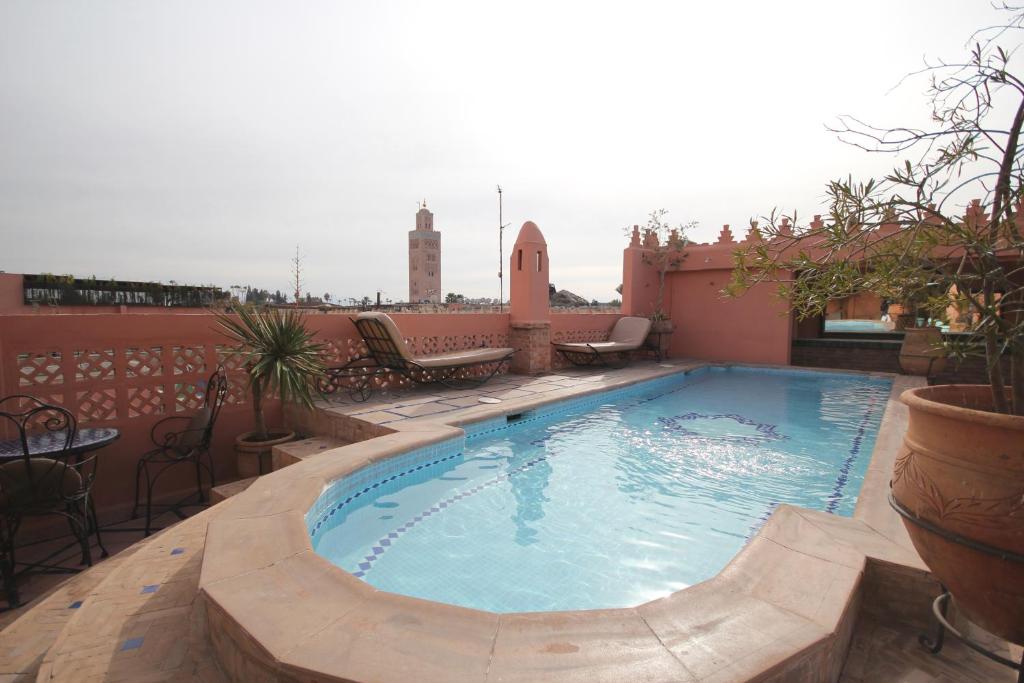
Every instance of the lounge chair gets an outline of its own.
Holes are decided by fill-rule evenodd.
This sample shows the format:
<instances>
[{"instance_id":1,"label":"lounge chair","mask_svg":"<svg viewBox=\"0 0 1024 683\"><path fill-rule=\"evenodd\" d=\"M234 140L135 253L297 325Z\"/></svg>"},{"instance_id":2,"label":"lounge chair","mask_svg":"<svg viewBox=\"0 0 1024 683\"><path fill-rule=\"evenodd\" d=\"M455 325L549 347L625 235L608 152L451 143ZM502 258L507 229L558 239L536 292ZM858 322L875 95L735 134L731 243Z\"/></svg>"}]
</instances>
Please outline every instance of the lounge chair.
<instances>
[{"instance_id":1,"label":"lounge chair","mask_svg":"<svg viewBox=\"0 0 1024 683\"><path fill-rule=\"evenodd\" d=\"M625 365L628 361L631 352L638 350L643 346L651 328L651 320L643 317L622 317L616 322L608 336L608 340L603 342L577 343L553 343L554 348L565 357L567 361L575 365L586 366L597 364L604 365L612 365L608 360L617 357L619 361L618 365Z\"/></svg>"},{"instance_id":2,"label":"lounge chair","mask_svg":"<svg viewBox=\"0 0 1024 683\"><path fill-rule=\"evenodd\" d=\"M362 312L353 321L367 347L370 361L374 362L378 368L390 370L414 382L421 383L438 383L451 387L480 386L499 372L516 351L511 348L477 348L425 356L414 356L395 323L387 314L380 312Z\"/></svg>"}]
</instances>

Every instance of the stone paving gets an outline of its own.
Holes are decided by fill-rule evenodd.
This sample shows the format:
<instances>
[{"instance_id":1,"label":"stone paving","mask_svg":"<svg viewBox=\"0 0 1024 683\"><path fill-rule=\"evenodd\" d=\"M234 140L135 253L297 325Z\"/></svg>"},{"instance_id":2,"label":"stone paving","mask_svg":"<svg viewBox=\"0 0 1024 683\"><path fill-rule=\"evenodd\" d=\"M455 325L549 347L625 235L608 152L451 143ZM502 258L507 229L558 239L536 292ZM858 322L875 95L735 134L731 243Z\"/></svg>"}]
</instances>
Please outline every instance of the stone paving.
<instances>
[{"instance_id":1,"label":"stone paving","mask_svg":"<svg viewBox=\"0 0 1024 683\"><path fill-rule=\"evenodd\" d=\"M448 389L438 386L421 386L390 393L377 393L364 403L352 401L343 391L317 406L328 412L351 417L377 425L392 427L407 420L426 417L447 420L463 410L482 405L495 405L515 399L538 398L542 395L567 389L576 390L592 385L596 387L611 376L618 377L647 374L654 368L678 368L692 363L674 360L663 363L637 362L626 368L616 369L573 368L542 376L499 375L477 389Z\"/></svg>"}]
</instances>

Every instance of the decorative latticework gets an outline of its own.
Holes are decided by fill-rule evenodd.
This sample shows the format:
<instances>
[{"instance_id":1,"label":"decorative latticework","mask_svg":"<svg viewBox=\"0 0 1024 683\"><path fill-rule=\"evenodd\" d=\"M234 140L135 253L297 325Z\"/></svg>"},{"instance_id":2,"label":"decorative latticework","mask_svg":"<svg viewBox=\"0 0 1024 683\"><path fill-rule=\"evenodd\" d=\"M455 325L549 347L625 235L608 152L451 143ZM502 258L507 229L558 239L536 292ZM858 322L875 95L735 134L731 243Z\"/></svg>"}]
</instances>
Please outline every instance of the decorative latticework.
<instances>
[{"instance_id":1,"label":"decorative latticework","mask_svg":"<svg viewBox=\"0 0 1024 683\"><path fill-rule=\"evenodd\" d=\"M107 349L98 349L74 350L73 355L75 366L75 382L90 380L113 381L116 375L115 362L115 351L112 347Z\"/></svg>"},{"instance_id":2,"label":"decorative latticework","mask_svg":"<svg viewBox=\"0 0 1024 683\"><path fill-rule=\"evenodd\" d=\"M164 401L164 385L154 385L143 387L128 387L128 417L131 418L148 415L162 415L166 412Z\"/></svg>"},{"instance_id":3,"label":"decorative latticework","mask_svg":"<svg viewBox=\"0 0 1024 683\"><path fill-rule=\"evenodd\" d=\"M118 391L114 388L105 388L93 390L76 392L78 408L78 422L104 421L118 419L116 400Z\"/></svg>"},{"instance_id":4,"label":"decorative latticework","mask_svg":"<svg viewBox=\"0 0 1024 683\"><path fill-rule=\"evenodd\" d=\"M172 346L172 355L173 371L175 375L202 373L206 371L205 350L203 346Z\"/></svg>"},{"instance_id":5,"label":"decorative latticework","mask_svg":"<svg viewBox=\"0 0 1024 683\"><path fill-rule=\"evenodd\" d=\"M129 347L124 350L126 363L126 377L130 378L163 376L162 347L158 346L144 348L137 348Z\"/></svg>"},{"instance_id":6,"label":"decorative latticework","mask_svg":"<svg viewBox=\"0 0 1024 683\"><path fill-rule=\"evenodd\" d=\"M244 371L246 358L244 354L236 347L222 344L217 344L215 348L219 364L229 373L236 371Z\"/></svg>"},{"instance_id":7,"label":"decorative latticework","mask_svg":"<svg viewBox=\"0 0 1024 683\"><path fill-rule=\"evenodd\" d=\"M584 343L606 341L608 336L608 330L561 330L552 332L552 343Z\"/></svg>"},{"instance_id":8,"label":"decorative latticework","mask_svg":"<svg viewBox=\"0 0 1024 683\"><path fill-rule=\"evenodd\" d=\"M177 383L174 385L175 395L175 413L195 411L203 407L205 400L205 380L195 382Z\"/></svg>"},{"instance_id":9,"label":"decorative latticework","mask_svg":"<svg viewBox=\"0 0 1024 683\"><path fill-rule=\"evenodd\" d=\"M64 383L64 378L61 364L63 359L61 351L50 351L35 353L22 353L17 355L16 364L18 375L18 382L20 387L60 385Z\"/></svg>"},{"instance_id":10,"label":"decorative latticework","mask_svg":"<svg viewBox=\"0 0 1024 683\"><path fill-rule=\"evenodd\" d=\"M233 378L229 381L228 390L225 400L226 404L237 405L245 405L250 402L250 398L247 383L243 377L237 378Z\"/></svg>"}]
</instances>

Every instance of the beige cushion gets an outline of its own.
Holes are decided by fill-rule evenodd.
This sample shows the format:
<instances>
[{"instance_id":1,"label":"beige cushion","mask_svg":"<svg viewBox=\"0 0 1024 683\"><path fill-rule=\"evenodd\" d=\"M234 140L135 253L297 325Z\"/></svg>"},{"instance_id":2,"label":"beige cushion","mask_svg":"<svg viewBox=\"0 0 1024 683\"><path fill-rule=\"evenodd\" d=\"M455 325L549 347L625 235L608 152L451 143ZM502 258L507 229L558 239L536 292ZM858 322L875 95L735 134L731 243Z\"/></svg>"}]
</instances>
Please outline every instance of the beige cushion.
<instances>
[{"instance_id":1,"label":"beige cushion","mask_svg":"<svg viewBox=\"0 0 1024 683\"><path fill-rule=\"evenodd\" d=\"M209 406L205 406L190 418L190 419L180 439L174 448L183 454L186 454L199 445L202 440L205 429L210 419L211 409Z\"/></svg>"},{"instance_id":2,"label":"beige cushion","mask_svg":"<svg viewBox=\"0 0 1024 683\"><path fill-rule=\"evenodd\" d=\"M609 336L609 341L633 345L633 348L639 348L644 342L649 333L651 325L651 321L646 317L621 317L614 326Z\"/></svg>"},{"instance_id":3,"label":"beige cushion","mask_svg":"<svg viewBox=\"0 0 1024 683\"><path fill-rule=\"evenodd\" d=\"M34 504L58 503L80 491L82 486L81 476L75 469L60 461L42 457L30 459L27 467L23 458L0 465L0 506L22 506ZM31 472L31 482L28 480Z\"/></svg>"},{"instance_id":4,"label":"beige cushion","mask_svg":"<svg viewBox=\"0 0 1024 683\"><path fill-rule=\"evenodd\" d=\"M386 313L375 311L368 311L357 314L357 320L374 320L378 321L382 324L401 354L403 358L410 361L415 360L405 341L403 336L394 322Z\"/></svg>"},{"instance_id":5,"label":"beige cushion","mask_svg":"<svg viewBox=\"0 0 1024 683\"><path fill-rule=\"evenodd\" d=\"M572 352L578 352L619 353L639 349L643 344L649 332L651 324L649 319L641 317L623 317L617 320L610 333L608 341L602 342L580 343L560 343L554 345L556 349Z\"/></svg>"},{"instance_id":6,"label":"beige cushion","mask_svg":"<svg viewBox=\"0 0 1024 683\"><path fill-rule=\"evenodd\" d=\"M415 362L421 366L427 368L453 367L500 360L515 351L511 348L477 348L415 358Z\"/></svg>"},{"instance_id":7,"label":"beige cushion","mask_svg":"<svg viewBox=\"0 0 1024 683\"><path fill-rule=\"evenodd\" d=\"M599 353L615 353L629 351L639 348L638 346L630 343L616 342L607 342L575 343L564 343L554 344L554 348L572 352L590 352L593 350Z\"/></svg>"}]
</instances>

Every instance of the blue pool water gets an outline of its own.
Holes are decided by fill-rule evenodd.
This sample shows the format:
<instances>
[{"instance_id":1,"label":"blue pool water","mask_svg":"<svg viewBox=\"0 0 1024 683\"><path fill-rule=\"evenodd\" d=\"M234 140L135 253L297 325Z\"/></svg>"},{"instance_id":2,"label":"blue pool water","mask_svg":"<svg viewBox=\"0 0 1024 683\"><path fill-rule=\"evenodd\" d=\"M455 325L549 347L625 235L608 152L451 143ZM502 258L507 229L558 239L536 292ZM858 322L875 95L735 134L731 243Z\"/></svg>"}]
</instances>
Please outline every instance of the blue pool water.
<instances>
[{"instance_id":1,"label":"blue pool water","mask_svg":"<svg viewBox=\"0 0 1024 683\"><path fill-rule=\"evenodd\" d=\"M730 560L781 502L847 515L852 514L890 387L889 379L843 374L739 368L703 368L685 376L675 376L542 410L467 428L467 437L383 462L334 484L306 517L316 551L378 589L497 612L586 609L631 606L665 595L713 576Z\"/></svg>"}]
</instances>

